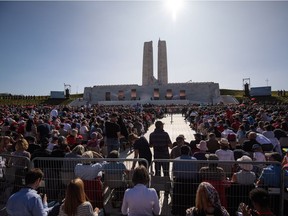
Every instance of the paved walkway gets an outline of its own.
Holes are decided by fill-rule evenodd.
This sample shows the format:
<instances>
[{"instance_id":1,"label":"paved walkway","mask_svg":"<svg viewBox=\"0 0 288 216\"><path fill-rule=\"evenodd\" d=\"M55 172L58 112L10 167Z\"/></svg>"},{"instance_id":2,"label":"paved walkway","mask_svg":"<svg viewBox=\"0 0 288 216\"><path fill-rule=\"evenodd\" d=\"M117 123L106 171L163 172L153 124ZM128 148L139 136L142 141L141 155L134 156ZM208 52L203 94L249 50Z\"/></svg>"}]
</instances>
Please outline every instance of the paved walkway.
<instances>
[{"instance_id":1,"label":"paved walkway","mask_svg":"<svg viewBox=\"0 0 288 216\"><path fill-rule=\"evenodd\" d=\"M164 129L170 136L172 142L176 141L176 139L179 134L183 134L185 136L186 140L186 141L190 143L191 140L194 139L194 134L195 132L190 128L189 123L185 121L183 116L180 114L176 114L170 115L170 114L165 117L161 119L160 119L164 124ZM149 137L150 133L154 131L155 127L153 124L149 129L147 133L146 132L145 136L149 141Z\"/></svg>"},{"instance_id":2,"label":"paved walkway","mask_svg":"<svg viewBox=\"0 0 288 216\"><path fill-rule=\"evenodd\" d=\"M191 140L194 140L194 135L195 131L190 128L189 123L185 121L181 114L174 114L171 116L170 114L165 117L161 119L158 120L161 120L164 124L164 129L169 135L172 142L172 143L177 140L176 139L179 134L183 134L185 136L186 140L189 144ZM159 198L161 209L161 215L171 215L171 196L166 196L164 195L164 191L161 191L160 194L160 200ZM120 157L125 158L133 158L134 154L129 152L129 149L125 149L127 150L121 152ZM155 125L151 125L148 130L146 134L144 135L147 140L149 141L149 137L150 133L154 131L155 127ZM152 155L153 153L153 149L151 149ZM171 165L170 168L171 170Z\"/></svg>"},{"instance_id":3,"label":"paved walkway","mask_svg":"<svg viewBox=\"0 0 288 216\"><path fill-rule=\"evenodd\" d=\"M186 137L186 141L190 143L191 140L194 140L194 135L195 131L190 128L189 124L190 123L185 121L183 116L180 114L174 114L171 116L170 114L165 117L161 119L157 119L160 120L164 123L164 129L169 135L172 142L172 143L175 142L178 135L182 134ZM129 154L129 149L126 149L126 151L121 152L120 157L123 158L133 158L133 154ZM149 137L150 133L154 131L155 127L155 125L151 125L148 130L146 134L144 135L147 140L149 141ZM151 150L153 154L153 150L151 148Z\"/></svg>"}]
</instances>

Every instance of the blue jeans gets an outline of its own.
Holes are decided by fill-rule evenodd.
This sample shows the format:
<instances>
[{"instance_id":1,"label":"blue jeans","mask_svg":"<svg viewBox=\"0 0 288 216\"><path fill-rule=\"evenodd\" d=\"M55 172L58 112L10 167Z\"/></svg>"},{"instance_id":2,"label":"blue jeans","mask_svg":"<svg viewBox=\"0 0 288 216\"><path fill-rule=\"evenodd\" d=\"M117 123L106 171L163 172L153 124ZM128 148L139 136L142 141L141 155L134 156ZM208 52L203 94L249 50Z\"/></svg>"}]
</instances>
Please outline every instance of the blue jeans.
<instances>
[{"instance_id":1,"label":"blue jeans","mask_svg":"<svg viewBox=\"0 0 288 216\"><path fill-rule=\"evenodd\" d=\"M120 147L120 143L118 138L108 138L106 139L107 147L107 154L109 155L110 152L114 150L117 150L119 153Z\"/></svg>"}]
</instances>

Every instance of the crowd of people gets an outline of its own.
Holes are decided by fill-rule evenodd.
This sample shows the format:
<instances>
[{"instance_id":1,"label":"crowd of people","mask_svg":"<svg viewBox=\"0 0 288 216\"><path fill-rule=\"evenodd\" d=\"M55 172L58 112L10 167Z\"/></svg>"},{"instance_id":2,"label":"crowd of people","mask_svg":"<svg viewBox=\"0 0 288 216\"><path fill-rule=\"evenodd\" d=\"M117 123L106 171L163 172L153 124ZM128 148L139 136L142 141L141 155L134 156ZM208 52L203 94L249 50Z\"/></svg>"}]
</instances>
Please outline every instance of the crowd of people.
<instances>
[{"instance_id":1,"label":"crowd of people","mask_svg":"<svg viewBox=\"0 0 288 216\"><path fill-rule=\"evenodd\" d=\"M0 106L0 123L1 127L0 148L0 154L25 157L31 160L36 157L99 158L111 158L111 152L118 152L122 149L129 148L134 151L134 158L145 158L149 164L139 162L137 167L135 161L132 166L134 173L132 180L135 186L125 192L122 204L122 214L139 215L140 210L146 215L159 214L160 210L158 198L159 192L145 187L150 183L147 177L152 158L156 159L154 175L171 177L176 185L173 194L174 203L177 198L177 188L183 192L182 186L192 179L199 184L195 198L195 207L185 211L188 207L179 211L180 207L176 205L172 206L172 212L179 215L227 215L227 201L223 196L223 192L214 181L220 181L227 185L234 183L245 185L256 185L260 187L281 187L280 183L282 168L287 168L288 158L280 143L280 138L287 137L288 127L288 115L286 111L287 107L283 105L247 105L214 106L204 106L194 105L182 107L148 106L97 106L76 108L66 107L18 107ZM105 169L93 163L93 172L87 172L89 179L79 175L78 179L72 179L67 188L65 201L59 209L59 215L82 215L76 212L86 211L88 215L96 215L100 212L84 198L83 193L85 180L98 177L99 172ZM180 111L196 132L192 141L186 140L184 135L179 134L174 143L164 128L163 122L159 120L168 111ZM36 191L39 182L43 177L40 170L34 170L33 180L26 180L26 194L31 193L30 189ZM42 211L41 215L48 214L47 197L37 211ZM138 198L140 192L148 203L138 206L133 206ZM143 135L154 122L156 128L150 135L147 141ZM24 162L14 159L6 162L11 166L23 166ZM243 215L252 215L250 207L242 206ZM161 162L161 159L173 159L172 176L170 174L170 162ZM11 207L7 203L7 212L11 215L18 215ZM73 200L68 194L77 189L77 199ZM185 162L203 160L211 161L207 164ZM252 166L253 161L262 162ZM39 197L35 195L35 199L39 202ZM17 199L15 195L9 199ZM183 163L190 164L183 167ZM77 168L83 170L83 166Z\"/></svg>"}]
</instances>

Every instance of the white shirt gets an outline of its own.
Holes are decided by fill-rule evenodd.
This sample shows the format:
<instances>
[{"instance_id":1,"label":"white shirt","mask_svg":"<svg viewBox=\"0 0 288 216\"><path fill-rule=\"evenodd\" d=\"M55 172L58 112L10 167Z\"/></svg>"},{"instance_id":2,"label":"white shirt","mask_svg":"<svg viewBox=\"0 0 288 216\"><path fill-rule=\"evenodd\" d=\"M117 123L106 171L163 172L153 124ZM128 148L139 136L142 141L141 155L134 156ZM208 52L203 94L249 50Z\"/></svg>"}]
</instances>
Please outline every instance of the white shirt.
<instances>
[{"instance_id":1,"label":"white shirt","mask_svg":"<svg viewBox=\"0 0 288 216\"><path fill-rule=\"evenodd\" d=\"M49 143L46 149L47 150L50 152L52 152L54 147L58 144L53 143Z\"/></svg>"},{"instance_id":2,"label":"white shirt","mask_svg":"<svg viewBox=\"0 0 288 216\"><path fill-rule=\"evenodd\" d=\"M88 131L89 133L89 131L88 127L84 125L85 126L81 126L79 130L80 135L82 135L84 140L88 140L89 136Z\"/></svg>"},{"instance_id":3,"label":"white shirt","mask_svg":"<svg viewBox=\"0 0 288 216\"><path fill-rule=\"evenodd\" d=\"M266 137L262 134L257 133L256 140L258 143L262 145L263 144L271 144L271 141Z\"/></svg>"},{"instance_id":4,"label":"white shirt","mask_svg":"<svg viewBox=\"0 0 288 216\"><path fill-rule=\"evenodd\" d=\"M215 153L218 157L220 162L221 161L235 161L234 155L233 151L228 149L229 150L218 149Z\"/></svg>"},{"instance_id":5,"label":"white shirt","mask_svg":"<svg viewBox=\"0 0 288 216\"><path fill-rule=\"evenodd\" d=\"M253 152L253 161L261 162L265 162L266 160L266 159L265 155L261 152Z\"/></svg>"},{"instance_id":6,"label":"white shirt","mask_svg":"<svg viewBox=\"0 0 288 216\"><path fill-rule=\"evenodd\" d=\"M227 139L228 135L231 134L235 134L236 136L236 134L233 130L229 129L225 129L221 134L221 138L222 137Z\"/></svg>"},{"instance_id":7,"label":"white shirt","mask_svg":"<svg viewBox=\"0 0 288 216\"><path fill-rule=\"evenodd\" d=\"M121 210L122 214L130 216L152 216L153 214L158 215L160 214L160 208L158 196L155 189L153 188L148 188L144 185L142 184L138 184L131 188L126 190L124 196Z\"/></svg>"},{"instance_id":8,"label":"white shirt","mask_svg":"<svg viewBox=\"0 0 288 216\"><path fill-rule=\"evenodd\" d=\"M85 164L79 163L75 166L74 170L75 176L80 178L84 180L92 180L99 176L102 176L102 164L98 163L92 164Z\"/></svg>"},{"instance_id":9,"label":"white shirt","mask_svg":"<svg viewBox=\"0 0 288 216\"><path fill-rule=\"evenodd\" d=\"M50 116L51 120L53 117L58 117L58 110L57 109L53 109L52 111L51 109Z\"/></svg>"},{"instance_id":10,"label":"white shirt","mask_svg":"<svg viewBox=\"0 0 288 216\"><path fill-rule=\"evenodd\" d=\"M71 129L71 125L68 123L64 123L64 128L66 131L70 131Z\"/></svg>"}]
</instances>

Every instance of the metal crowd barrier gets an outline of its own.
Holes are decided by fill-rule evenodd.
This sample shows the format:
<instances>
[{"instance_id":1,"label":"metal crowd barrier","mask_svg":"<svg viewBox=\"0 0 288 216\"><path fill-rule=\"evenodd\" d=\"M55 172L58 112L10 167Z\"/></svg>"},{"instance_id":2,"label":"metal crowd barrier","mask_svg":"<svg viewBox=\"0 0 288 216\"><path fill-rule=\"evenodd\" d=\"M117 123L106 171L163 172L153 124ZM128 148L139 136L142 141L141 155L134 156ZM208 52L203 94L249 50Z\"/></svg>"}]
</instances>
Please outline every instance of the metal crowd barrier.
<instances>
[{"instance_id":1,"label":"metal crowd barrier","mask_svg":"<svg viewBox=\"0 0 288 216\"><path fill-rule=\"evenodd\" d=\"M251 206L253 205L249 199L249 192L256 187L256 182L248 185L233 183L231 181L232 174L240 169L239 164L253 164L253 171L257 172L256 179L257 180L260 173L259 166L267 167L268 165L275 164L281 166L280 162L252 162L224 161L210 161L184 160L157 159L159 160L153 160L151 166L152 173L155 173L155 164L160 163L169 164L168 170L161 170L161 176L151 176L151 187L155 187L156 191L160 191L161 209L161 215L185 215L186 209L195 205L196 192L199 184L203 181L211 183L217 191L218 191L221 203L227 210L231 216L236 214L240 203L243 202ZM288 213L284 203L288 201L287 189L288 185L288 173L283 168L278 177L273 174L272 178L279 178L280 182L279 187L276 188L263 185L258 187L263 187L268 191L270 199L270 206L275 215L287 215ZM223 168L225 172L229 166L231 168L231 172L222 179L217 178L216 170L209 170L202 168L216 163ZM198 172L201 168L202 172Z\"/></svg>"},{"instance_id":2,"label":"metal crowd barrier","mask_svg":"<svg viewBox=\"0 0 288 216\"><path fill-rule=\"evenodd\" d=\"M111 167L107 170L102 170L103 174L93 180L84 180L86 194L93 205L104 209L107 215L121 215L120 209L124 192L128 188L133 186L132 180L133 170L131 170L133 162L143 161L147 164L149 163L144 159L121 159L117 158L113 159L103 158L99 159L77 158L34 158L32 162L26 158L22 168L13 166L13 161L19 159L23 160L23 157L17 157L9 155L0 155L1 161L5 161L4 166L1 162L0 180L1 184L0 189L1 207L5 206L7 200L11 194L24 185L23 178L27 170L36 167L41 168L44 173L44 181L39 191L47 194L48 201L61 201L65 196L66 187L70 180L78 176L74 173L76 164L94 164L98 163L102 164L113 163L123 163L126 167L125 171L121 173L117 172L118 169ZM246 185L242 185L235 183L230 183L229 181L233 172L238 170L238 164L249 164L249 162L202 161L180 160L159 160L152 160L150 175L151 180L149 187L155 188L159 195L161 206L161 215L183 215L186 209L195 205L195 198L198 185L203 181L208 181L215 187L219 194L222 205L226 207L231 216L236 214L239 203L244 202L249 204L249 191L255 187L255 184ZM272 209L276 215L287 215L284 203L288 199L287 192L287 182L288 178L285 170L282 170L280 178L280 187L276 188L265 187L268 191L270 195L270 204ZM199 174L199 169L216 163L220 166L231 166L231 173L223 179L218 179L214 177L218 176L211 170ZM156 175L155 168L156 163L166 163L166 170L161 170L160 175ZM267 166L270 164L281 164L276 162L252 162L254 167ZM273 178L278 178L274 175ZM1 177L1 170L3 175Z\"/></svg>"},{"instance_id":3,"label":"metal crowd barrier","mask_svg":"<svg viewBox=\"0 0 288 216\"><path fill-rule=\"evenodd\" d=\"M65 196L66 187L70 180L79 177L83 180L86 194L93 206L104 209L107 215L121 215L120 209L124 193L126 189L133 186L132 180L133 170L131 170L134 161L136 162L140 161L149 164L145 159L131 159L109 158L92 158L94 159L86 158L33 158L31 167L41 168L44 173L44 180L45 184L38 190L42 193L47 194L48 200L51 201L61 201ZM84 165L101 164L102 168L99 171L98 176L94 179L88 179L84 176L78 175L75 171L75 167L81 164ZM119 170L119 166L114 164L124 164L125 168L124 170ZM103 167L108 164L112 165L104 168Z\"/></svg>"}]
</instances>

